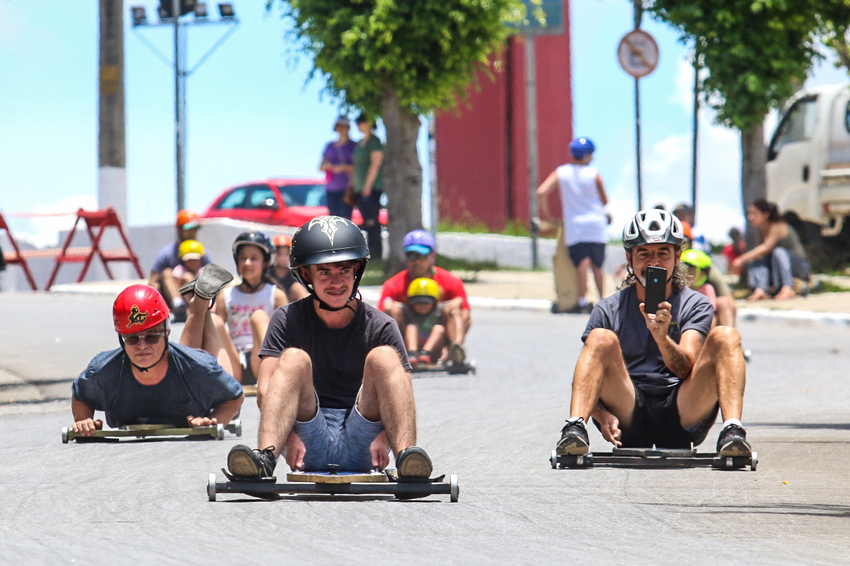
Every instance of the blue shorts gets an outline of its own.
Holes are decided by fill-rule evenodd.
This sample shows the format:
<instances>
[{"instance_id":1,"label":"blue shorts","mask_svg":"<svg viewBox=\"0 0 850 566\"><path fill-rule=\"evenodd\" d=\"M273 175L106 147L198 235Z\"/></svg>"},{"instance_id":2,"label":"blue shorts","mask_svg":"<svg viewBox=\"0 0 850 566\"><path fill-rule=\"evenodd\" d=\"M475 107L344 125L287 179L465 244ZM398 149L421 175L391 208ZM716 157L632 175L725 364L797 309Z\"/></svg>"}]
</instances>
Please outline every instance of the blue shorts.
<instances>
[{"instance_id":1,"label":"blue shorts","mask_svg":"<svg viewBox=\"0 0 850 566\"><path fill-rule=\"evenodd\" d=\"M593 265L598 268L601 268L604 262L606 245L602 243L580 242L569 246L568 249L571 260L576 267L586 258L590 258Z\"/></svg>"},{"instance_id":2,"label":"blue shorts","mask_svg":"<svg viewBox=\"0 0 850 566\"><path fill-rule=\"evenodd\" d=\"M308 422L296 421L293 431L302 439L306 449L304 460L304 471L325 471L328 464L336 464L344 471L366 472L372 469L372 459L369 449L372 442L384 429L381 421L373 422L368 420L360 414L355 405L351 410L319 407L316 416Z\"/></svg>"}]
</instances>

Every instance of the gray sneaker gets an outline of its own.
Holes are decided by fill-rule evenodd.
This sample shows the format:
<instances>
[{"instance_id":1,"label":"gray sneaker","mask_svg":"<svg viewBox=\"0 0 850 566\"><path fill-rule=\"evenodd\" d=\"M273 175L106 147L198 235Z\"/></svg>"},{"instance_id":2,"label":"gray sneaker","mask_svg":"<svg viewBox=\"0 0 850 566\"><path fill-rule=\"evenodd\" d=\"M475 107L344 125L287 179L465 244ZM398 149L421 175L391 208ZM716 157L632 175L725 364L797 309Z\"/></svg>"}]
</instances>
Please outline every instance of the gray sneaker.
<instances>
[{"instance_id":1,"label":"gray sneaker","mask_svg":"<svg viewBox=\"0 0 850 566\"><path fill-rule=\"evenodd\" d=\"M449 350L448 359L454 363L460 365L464 363L466 359L466 355L464 347L460 343L455 342L451 346Z\"/></svg>"},{"instance_id":2,"label":"gray sneaker","mask_svg":"<svg viewBox=\"0 0 850 566\"><path fill-rule=\"evenodd\" d=\"M433 469L431 461L424 449L415 446L411 446L402 450L396 457L396 465L398 472L398 477L404 479L429 479Z\"/></svg>"},{"instance_id":3,"label":"gray sneaker","mask_svg":"<svg viewBox=\"0 0 850 566\"><path fill-rule=\"evenodd\" d=\"M718 439L717 448L717 452L719 456L728 457L750 457L752 454L752 449L746 439L746 430L737 424L731 423L722 430Z\"/></svg>"},{"instance_id":4,"label":"gray sneaker","mask_svg":"<svg viewBox=\"0 0 850 566\"><path fill-rule=\"evenodd\" d=\"M581 455L586 454L589 450L589 439L585 423L583 418L581 417L573 421L567 421L561 432L561 437L557 445L556 450L558 455Z\"/></svg>"},{"instance_id":5,"label":"gray sneaker","mask_svg":"<svg viewBox=\"0 0 850 566\"><path fill-rule=\"evenodd\" d=\"M227 464L230 474L241 479L258 479L271 477L276 466L276 458L273 453L274 447L269 447L262 450L257 449L253 450L244 445L236 445L229 451Z\"/></svg>"}]
</instances>

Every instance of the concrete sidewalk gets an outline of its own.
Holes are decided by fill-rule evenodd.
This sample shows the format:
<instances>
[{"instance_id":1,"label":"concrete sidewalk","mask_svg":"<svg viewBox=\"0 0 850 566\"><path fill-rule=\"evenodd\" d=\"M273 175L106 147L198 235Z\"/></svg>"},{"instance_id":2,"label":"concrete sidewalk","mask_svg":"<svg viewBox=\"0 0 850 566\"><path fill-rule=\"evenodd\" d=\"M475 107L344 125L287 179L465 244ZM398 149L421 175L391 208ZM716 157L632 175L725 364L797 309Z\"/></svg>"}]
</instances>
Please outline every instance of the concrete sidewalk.
<instances>
[{"instance_id":1,"label":"concrete sidewalk","mask_svg":"<svg viewBox=\"0 0 850 566\"><path fill-rule=\"evenodd\" d=\"M470 302L474 308L535 310L549 312L554 294L553 274L549 271L480 271L475 273L461 274L467 281L466 287ZM766 320L841 326L850 326L850 292L844 293L823 293L782 301L768 301L750 302L743 300L737 302L739 320ZM126 280L85 283L55 286L51 293L102 294L117 295L126 285L145 282L140 280ZM363 300L375 305L380 295L380 287L362 287ZM615 293L617 284L612 276L606 275L605 286L606 295ZM599 299L592 284L589 288L589 299L595 302Z\"/></svg>"}]
</instances>

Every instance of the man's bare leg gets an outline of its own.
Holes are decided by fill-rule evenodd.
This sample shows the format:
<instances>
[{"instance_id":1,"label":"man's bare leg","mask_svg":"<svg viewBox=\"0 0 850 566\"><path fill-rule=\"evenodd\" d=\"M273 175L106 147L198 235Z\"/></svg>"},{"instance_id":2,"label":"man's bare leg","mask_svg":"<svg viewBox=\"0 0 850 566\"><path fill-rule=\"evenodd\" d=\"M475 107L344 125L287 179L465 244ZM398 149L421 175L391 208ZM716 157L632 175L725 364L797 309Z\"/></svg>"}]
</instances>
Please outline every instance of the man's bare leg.
<instances>
[{"instance_id":1,"label":"man's bare leg","mask_svg":"<svg viewBox=\"0 0 850 566\"><path fill-rule=\"evenodd\" d=\"M592 415L600 424L603 437L618 446L621 433L620 425L629 427L635 400L634 388L623 359L618 338L612 331L604 329L594 329L588 336L576 366L573 379L570 418L562 431L562 436L557 448L559 454L584 454L590 449L585 424Z\"/></svg>"},{"instance_id":2,"label":"man's bare leg","mask_svg":"<svg viewBox=\"0 0 850 566\"><path fill-rule=\"evenodd\" d=\"M214 313L211 313L211 318L223 347L229 358L233 371L232 376L242 384L242 367L238 352L235 347L229 334L229 331L225 322L221 317Z\"/></svg>"},{"instance_id":3,"label":"man's bare leg","mask_svg":"<svg viewBox=\"0 0 850 566\"><path fill-rule=\"evenodd\" d=\"M587 290L587 277L591 262L590 258L584 258L576 267L577 299L586 298Z\"/></svg>"},{"instance_id":4,"label":"man's bare leg","mask_svg":"<svg viewBox=\"0 0 850 566\"><path fill-rule=\"evenodd\" d=\"M719 325L724 326L735 327L737 310L734 298L731 294L729 295L717 297L717 308L716 312Z\"/></svg>"},{"instance_id":5,"label":"man's bare leg","mask_svg":"<svg viewBox=\"0 0 850 566\"><path fill-rule=\"evenodd\" d=\"M270 323L270 317L264 310L258 310L251 314L250 321L252 332L252 336L253 342L249 362L254 376L258 376L261 359L259 355L266 334Z\"/></svg>"},{"instance_id":6,"label":"man's bare leg","mask_svg":"<svg viewBox=\"0 0 850 566\"><path fill-rule=\"evenodd\" d=\"M594 265L591 265L594 276L595 282L598 292L600 300L605 298L604 287L604 274L602 268Z\"/></svg>"},{"instance_id":7,"label":"man's bare leg","mask_svg":"<svg viewBox=\"0 0 850 566\"><path fill-rule=\"evenodd\" d=\"M711 331L696 361L690 378L683 383L679 391L678 405L682 426L687 429L705 419L719 402L723 420L740 419L742 415L745 384L745 366L739 333L736 329L725 326L719 326Z\"/></svg>"},{"instance_id":8,"label":"man's bare leg","mask_svg":"<svg viewBox=\"0 0 850 566\"><path fill-rule=\"evenodd\" d=\"M217 331L209 309L209 301L190 294L188 300L187 320L179 341L182 345L205 351L215 356L219 364L228 374L233 375L233 366Z\"/></svg>"},{"instance_id":9,"label":"man's bare leg","mask_svg":"<svg viewBox=\"0 0 850 566\"><path fill-rule=\"evenodd\" d=\"M318 410L316 395L313 385L312 363L308 353L296 348L287 348L279 359L271 357L264 358L260 372L272 370L272 374L268 382L263 401L258 438L258 446L262 449L270 447L276 458L282 453L285 443L293 429L296 420L305 422L314 418Z\"/></svg>"},{"instance_id":10,"label":"man's bare leg","mask_svg":"<svg viewBox=\"0 0 850 566\"><path fill-rule=\"evenodd\" d=\"M358 410L363 417L373 422L382 421L391 449L397 456L403 449L416 444L416 415L411 376L401 365L397 352L390 346L381 346L374 349L367 355L362 386L357 405Z\"/></svg>"}]
</instances>

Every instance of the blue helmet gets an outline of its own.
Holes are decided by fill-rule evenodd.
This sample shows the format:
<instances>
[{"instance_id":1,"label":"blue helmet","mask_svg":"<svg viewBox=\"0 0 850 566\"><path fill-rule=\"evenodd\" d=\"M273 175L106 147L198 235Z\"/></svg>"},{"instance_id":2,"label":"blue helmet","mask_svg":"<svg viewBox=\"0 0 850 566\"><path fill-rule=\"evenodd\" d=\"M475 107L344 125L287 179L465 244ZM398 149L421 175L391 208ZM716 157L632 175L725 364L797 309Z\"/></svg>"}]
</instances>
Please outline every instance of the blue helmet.
<instances>
[{"instance_id":1,"label":"blue helmet","mask_svg":"<svg viewBox=\"0 0 850 566\"><path fill-rule=\"evenodd\" d=\"M595 147L593 143L590 139L583 137L573 139L568 146L573 157L579 159L591 154L595 151Z\"/></svg>"}]
</instances>

